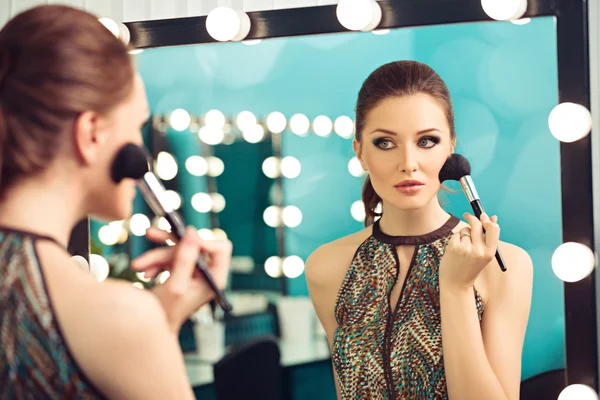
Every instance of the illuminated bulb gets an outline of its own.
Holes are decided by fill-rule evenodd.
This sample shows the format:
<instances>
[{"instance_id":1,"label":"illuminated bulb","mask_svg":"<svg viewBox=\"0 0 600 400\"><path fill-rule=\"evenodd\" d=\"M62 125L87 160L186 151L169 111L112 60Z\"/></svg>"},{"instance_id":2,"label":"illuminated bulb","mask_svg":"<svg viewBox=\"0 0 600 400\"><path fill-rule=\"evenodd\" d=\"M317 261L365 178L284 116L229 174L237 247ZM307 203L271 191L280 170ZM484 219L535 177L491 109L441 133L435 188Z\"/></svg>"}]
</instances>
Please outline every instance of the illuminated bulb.
<instances>
[{"instance_id":1,"label":"illuminated bulb","mask_svg":"<svg viewBox=\"0 0 600 400\"><path fill-rule=\"evenodd\" d=\"M323 115L319 115L321 116L317 116L313 122L313 130L317 136L325 137L328 136L332 131L333 127L333 123L329 117Z\"/></svg>"},{"instance_id":2,"label":"illuminated bulb","mask_svg":"<svg viewBox=\"0 0 600 400\"><path fill-rule=\"evenodd\" d=\"M221 175L224 171L225 166L223 161L220 159L216 157L208 157L206 161L207 161L208 165L208 175L212 177L217 177Z\"/></svg>"},{"instance_id":3,"label":"illuminated bulb","mask_svg":"<svg viewBox=\"0 0 600 400\"><path fill-rule=\"evenodd\" d=\"M225 145L230 145L234 143L236 138L234 134L225 134L222 143Z\"/></svg>"},{"instance_id":4,"label":"illuminated bulb","mask_svg":"<svg viewBox=\"0 0 600 400\"><path fill-rule=\"evenodd\" d=\"M381 9L378 3L374 0L340 0L336 9L336 14L339 21L346 29L354 31L370 31L377 27L381 21L382 15Z\"/></svg>"},{"instance_id":5,"label":"illuminated bulb","mask_svg":"<svg viewBox=\"0 0 600 400\"><path fill-rule=\"evenodd\" d=\"M217 228L214 228L212 231L214 236L214 239L217 240L223 240L223 241L228 239L228 237L225 231L221 229Z\"/></svg>"},{"instance_id":6,"label":"illuminated bulb","mask_svg":"<svg viewBox=\"0 0 600 400\"><path fill-rule=\"evenodd\" d=\"M302 214L301 210L297 207L293 206L286 206L282 212L282 221L287 227L294 228L300 225L302 221Z\"/></svg>"},{"instance_id":7,"label":"illuminated bulb","mask_svg":"<svg viewBox=\"0 0 600 400\"><path fill-rule=\"evenodd\" d=\"M351 137L354 133L354 123L350 117L346 116L340 116L335 120L334 125L334 129L337 134L341 137L347 139Z\"/></svg>"},{"instance_id":8,"label":"illuminated bulb","mask_svg":"<svg viewBox=\"0 0 600 400\"><path fill-rule=\"evenodd\" d=\"M135 282L131 285L139 289L142 289L143 291L144 287L143 284L139 282Z\"/></svg>"},{"instance_id":9,"label":"illuminated bulb","mask_svg":"<svg viewBox=\"0 0 600 400\"><path fill-rule=\"evenodd\" d=\"M168 271L163 271L157 275L157 279L159 283L160 284L164 284L166 281L170 276L170 272Z\"/></svg>"},{"instance_id":10,"label":"illuminated bulb","mask_svg":"<svg viewBox=\"0 0 600 400\"><path fill-rule=\"evenodd\" d=\"M197 193L191 197L191 204L193 208L197 211L201 213L205 213L210 212L213 206L212 201L211 195L210 197L207 193Z\"/></svg>"},{"instance_id":11,"label":"illuminated bulb","mask_svg":"<svg viewBox=\"0 0 600 400\"><path fill-rule=\"evenodd\" d=\"M159 178L163 180L171 180L176 176L178 171L178 167L175 158L169 153L160 151L155 162L155 170Z\"/></svg>"},{"instance_id":12,"label":"illuminated bulb","mask_svg":"<svg viewBox=\"0 0 600 400\"><path fill-rule=\"evenodd\" d=\"M207 125L199 128L198 134L199 138L205 143L209 145L217 145L221 143L224 139L225 134L224 133L223 128L216 126L211 125Z\"/></svg>"},{"instance_id":13,"label":"illuminated bulb","mask_svg":"<svg viewBox=\"0 0 600 400\"><path fill-rule=\"evenodd\" d=\"M594 389L586 385L580 384L573 384L566 387L559 395L558 400L599 400L598 394L597 394Z\"/></svg>"},{"instance_id":14,"label":"illuminated bulb","mask_svg":"<svg viewBox=\"0 0 600 400\"><path fill-rule=\"evenodd\" d=\"M202 157L198 156L191 156L185 161L185 166L187 170L191 175L198 176L203 176L207 174L208 170L208 164L206 160Z\"/></svg>"},{"instance_id":15,"label":"illuminated bulb","mask_svg":"<svg viewBox=\"0 0 600 400\"><path fill-rule=\"evenodd\" d=\"M513 20L521 18L525 13L527 9L527 0L481 0L481 4L484 11L490 18L497 20Z\"/></svg>"},{"instance_id":16,"label":"illuminated bulb","mask_svg":"<svg viewBox=\"0 0 600 400\"><path fill-rule=\"evenodd\" d=\"M210 110L205 114L204 119L205 125L217 127L221 128L225 127L226 119L224 115L221 111L217 110Z\"/></svg>"},{"instance_id":17,"label":"illuminated bulb","mask_svg":"<svg viewBox=\"0 0 600 400\"><path fill-rule=\"evenodd\" d=\"M259 44L263 41L259 39L255 39L257 40L246 40L242 42L244 44L250 46L254 46Z\"/></svg>"},{"instance_id":18,"label":"illuminated bulb","mask_svg":"<svg viewBox=\"0 0 600 400\"><path fill-rule=\"evenodd\" d=\"M549 129L554 137L560 141L570 143L578 140L584 137L590 132L592 125L592 117L590 111L583 106L575 103L566 102L555 106L549 115L548 122Z\"/></svg>"},{"instance_id":19,"label":"illuminated bulb","mask_svg":"<svg viewBox=\"0 0 600 400\"><path fill-rule=\"evenodd\" d=\"M373 30L372 33L376 35L384 35L389 33L390 31L390 29L381 29L377 30Z\"/></svg>"},{"instance_id":20,"label":"illuminated bulb","mask_svg":"<svg viewBox=\"0 0 600 400\"><path fill-rule=\"evenodd\" d=\"M119 24L117 23L113 20L109 18L99 18L99 20L115 37L119 38L120 34L121 34Z\"/></svg>"},{"instance_id":21,"label":"illuminated bulb","mask_svg":"<svg viewBox=\"0 0 600 400\"><path fill-rule=\"evenodd\" d=\"M111 227L110 225L106 225L101 227L98 231L98 236L100 241L105 245L110 246L115 245L118 241L121 234L121 229L115 229L115 227Z\"/></svg>"},{"instance_id":22,"label":"illuminated bulb","mask_svg":"<svg viewBox=\"0 0 600 400\"><path fill-rule=\"evenodd\" d=\"M147 283L151 281L151 278L149 278L145 276L145 272L137 272L136 275L137 278L142 281Z\"/></svg>"},{"instance_id":23,"label":"illuminated bulb","mask_svg":"<svg viewBox=\"0 0 600 400\"><path fill-rule=\"evenodd\" d=\"M126 45L128 45L130 41L131 37L130 32L128 28L125 24L121 23L118 24L119 28L119 34L118 38Z\"/></svg>"},{"instance_id":24,"label":"illuminated bulb","mask_svg":"<svg viewBox=\"0 0 600 400\"><path fill-rule=\"evenodd\" d=\"M147 229L149 229L151 225L149 218L143 214L134 214L130 219L129 224L129 228L132 234L136 236L145 236Z\"/></svg>"},{"instance_id":25,"label":"illuminated bulb","mask_svg":"<svg viewBox=\"0 0 600 400\"><path fill-rule=\"evenodd\" d=\"M211 193L210 196L212 203L211 211L214 213L219 213L223 211L226 205L226 202L224 197L219 193Z\"/></svg>"},{"instance_id":26,"label":"illuminated bulb","mask_svg":"<svg viewBox=\"0 0 600 400\"><path fill-rule=\"evenodd\" d=\"M355 177L360 177L364 175L365 173L364 169L363 169L361 164L357 157L354 157L349 161L348 166L348 170L351 175Z\"/></svg>"},{"instance_id":27,"label":"illuminated bulb","mask_svg":"<svg viewBox=\"0 0 600 400\"><path fill-rule=\"evenodd\" d=\"M354 202L351 206L351 214L353 218L357 221L361 222L365 222L364 221L366 217L366 214L363 202L359 200L359 201Z\"/></svg>"},{"instance_id":28,"label":"illuminated bulb","mask_svg":"<svg viewBox=\"0 0 600 400\"><path fill-rule=\"evenodd\" d=\"M210 11L206 19L206 28L211 37L218 41L241 41L247 36L250 30L251 24L249 17L246 13L227 7L217 7Z\"/></svg>"},{"instance_id":29,"label":"illuminated bulb","mask_svg":"<svg viewBox=\"0 0 600 400\"><path fill-rule=\"evenodd\" d=\"M262 166L262 170L265 175L269 178L274 179L280 176L281 172L281 166L280 159L276 157L272 156L264 160Z\"/></svg>"},{"instance_id":30,"label":"illuminated bulb","mask_svg":"<svg viewBox=\"0 0 600 400\"><path fill-rule=\"evenodd\" d=\"M531 22L531 18L520 18L522 19L512 20L511 19L511 23L512 23L515 25L525 25Z\"/></svg>"},{"instance_id":31,"label":"illuminated bulb","mask_svg":"<svg viewBox=\"0 0 600 400\"><path fill-rule=\"evenodd\" d=\"M264 265L265 271L267 275L273 278L279 278L282 274L283 262L281 258L277 256L272 256L266 260Z\"/></svg>"},{"instance_id":32,"label":"illuminated bulb","mask_svg":"<svg viewBox=\"0 0 600 400\"><path fill-rule=\"evenodd\" d=\"M281 172L283 176L289 179L293 179L299 176L301 172L301 165L299 161L295 158L290 156L286 156L281 161Z\"/></svg>"},{"instance_id":33,"label":"illuminated bulb","mask_svg":"<svg viewBox=\"0 0 600 400\"><path fill-rule=\"evenodd\" d=\"M105 258L100 255L94 254L90 254L90 273L93 278L98 282L103 282L108 277L110 270L109 264Z\"/></svg>"},{"instance_id":34,"label":"illuminated bulb","mask_svg":"<svg viewBox=\"0 0 600 400\"><path fill-rule=\"evenodd\" d=\"M186 110L182 109L177 109L172 111L169 117L169 121L174 130L179 131L184 131L189 128L191 121L191 116Z\"/></svg>"},{"instance_id":35,"label":"illuminated bulb","mask_svg":"<svg viewBox=\"0 0 600 400\"><path fill-rule=\"evenodd\" d=\"M273 112L268 115L266 120L266 124L269 131L277 134L282 133L285 129L287 125L287 121L285 115L280 112Z\"/></svg>"},{"instance_id":36,"label":"illuminated bulb","mask_svg":"<svg viewBox=\"0 0 600 400\"><path fill-rule=\"evenodd\" d=\"M181 207L182 201L182 199L180 195L176 192L172 190L167 190L166 192L165 190L165 195L166 201L170 204L173 209L177 210Z\"/></svg>"},{"instance_id":37,"label":"illuminated bulb","mask_svg":"<svg viewBox=\"0 0 600 400\"><path fill-rule=\"evenodd\" d=\"M573 242L566 242L557 247L552 256L551 262L553 271L558 278L566 282L576 282L588 276L594 268L596 260L594 254L590 248L582 244Z\"/></svg>"},{"instance_id":38,"label":"illuminated bulb","mask_svg":"<svg viewBox=\"0 0 600 400\"><path fill-rule=\"evenodd\" d=\"M282 219L282 212L280 208L276 206L270 206L263 212L263 219L265 223L269 226L274 228L281 225Z\"/></svg>"},{"instance_id":39,"label":"illuminated bulb","mask_svg":"<svg viewBox=\"0 0 600 400\"><path fill-rule=\"evenodd\" d=\"M245 140L249 143L257 143L261 141L264 137L265 136L265 132L263 126L258 124L255 124L255 125L251 127L247 127L246 129L242 131L242 135Z\"/></svg>"},{"instance_id":40,"label":"illuminated bulb","mask_svg":"<svg viewBox=\"0 0 600 400\"><path fill-rule=\"evenodd\" d=\"M304 271L304 262L300 257L296 256L287 256L283 261L283 271L284 275L288 278L296 278L300 276Z\"/></svg>"},{"instance_id":41,"label":"illuminated bulb","mask_svg":"<svg viewBox=\"0 0 600 400\"><path fill-rule=\"evenodd\" d=\"M306 115L300 114L294 114L290 119L290 129L295 135L303 136L307 134L310 128L310 121Z\"/></svg>"},{"instance_id":42,"label":"illuminated bulb","mask_svg":"<svg viewBox=\"0 0 600 400\"><path fill-rule=\"evenodd\" d=\"M130 49L129 54L134 55L141 54L143 51L143 49L133 49L135 50L131 50Z\"/></svg>"},{"instance_id":43,"label":"illuminated bulb","mask_svg":"<svg viewBox=\"0 0 600 400\"><path fill-rule=\"evenodd\" d=\"M214 232L211 230L206 228L202 228L197 231L197 233L200 239L206 241L214 240Z\"/></svg>"},{"instance_id":44,"label":"illuminated bulb","mask_svg":"<svg viewBox=\"0 0 600 400\"><path fill-rule=\"evenodd\" d=\"M76 255L69 258L76 263L81 269L88 273L90 272L90 267L88 262L87 259L79 255Z\"/></svg>"},{"instance_id":45,"label":"illuminated bulb","mask_svg":"<svg viewBox=\"0 0 600 400\"><path fill-rule=\"evenodd\" d=\"M241 131L243 131L247 129L251 129L253 127L257 124L257 120L255 115L252 112L248 111L241 111L236 118L236 124Z\"/></svg>"},{"instance_id":46,"label":"illuminated bulb","mask_svg":"<svg viewBox=\"0 0 600 400\"><path fill-rule=\"evenodd\" d=\"M155 226L164 231L171 231L171 227L168 221L163 217L155 217L153 221L153 226Z\"/></svg>"}]
</instances>

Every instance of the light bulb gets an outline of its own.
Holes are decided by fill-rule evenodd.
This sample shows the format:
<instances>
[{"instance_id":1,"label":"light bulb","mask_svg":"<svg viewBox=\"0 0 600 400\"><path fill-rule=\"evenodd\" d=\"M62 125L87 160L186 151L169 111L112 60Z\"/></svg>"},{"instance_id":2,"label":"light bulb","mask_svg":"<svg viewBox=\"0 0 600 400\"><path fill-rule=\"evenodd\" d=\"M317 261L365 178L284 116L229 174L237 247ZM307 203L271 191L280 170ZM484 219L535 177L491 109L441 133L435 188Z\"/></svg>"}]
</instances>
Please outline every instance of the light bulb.
<instances>
[{"instance_id":1,"label":"light bulb","mask_svg":"<svg viewBox=\"0 0 600 400\"><path fill-rule=\"evenodd\" d=\"M268 258L265 262L264 267L265 271L269 276L273 278L277 278L281 277L282 273L283 262L281 258L277 256L273 256Z\"/></svg>"},{"instance_id":2,"label":"light bulb","mask_svg":"<svg viewBox=\"0 0 600 400\"><path fill-rule=\"evenodd\" d=\"M255 115L251 112L249 111L241 111L236 118L236 124L241 131L243 131L247 129L251 129L253 127L257 124L257 119Z\"/></svg>"},{"instance_id":3,"label":"light bulb","mask_svg":"<svg viewBox=\"0 0 600 400\"><path fill-rule=\"evenodd\" d=\"M389 33L390 31L390 29L381 29L377 30L373 30L372 33L376 35L384 35Z\"/></svg>"},{"instance_id":4,"label":"light bulb","mask_svg":"<svg viewBox=\"0 0 600 400\"><path fill-rule=\"evenodd\" d=\"M169 121L174 130L178 131L182 131L186 130L190 126L191 120L191 116L186 110L182 109L176 109L170 114Z\"/></svg>"},{"instance_id":5,"label":"light bulb","mask_svg":"<svg viewBox=\"0 0 600 400\"><path fill-rule=\"evenodd\" d=\"M382 15L381 8L377 2L373 0L340 0L336 9L336 14L339 21L346 29L354 31L370 31L377 27L381 21Z\"/></svg>"},{"instance_id":6,"label":"light bulb","mask_svg":"<svg viewBox=\"0 0 600 400\"><path fill-rule=\"evenodd\" d=\"M570 143L578 140L584 137L591 131L592 123L592 117L590 111L583 106L575 103L566 102L555 106L549 115L548 121L548 125L552 135L560 141Z\"/></svg>"},{"instance_id":7,"label":"light bulb","mask_svg":"<svg viewBox=\"0 0 600 400\"><path fill-rule=\"evenodd\" d=\"M165 200L170 204L173 209L177 210L181 207L182 201L182 199L180 195L176 192L172 190L168 190L164 192L165 196Z\"/></svg>"},{"instance_id":8,"label":"light bulb","mask_svg":"<svg viewBox=\"0 0 600 400\"><path fill-rule=\"evenodd\" d=\"M284 275L288 278L296 278L300 276L304 271L304 266L305 268L304 261L298 256L293 255L286 257L283 261L283 271Z\"/></svg>"},{"instance_id":9,"label":"light bulb","mask_svg":"<svg viewBox=\"0 0 600 400\"><path fill-rule=\"evenodd\" d=\"M282 211L279 207L275 206L270 206L263 212L263 219L265 223L269 226L274 228L281 225L282 219Z\"/></svg>"},{"instance_id":10,"label":"light bulb","mask_svg":"<svg viewBox=\"0 0 600 400\"><path fill-rule=\"evenodd\" d=\"M366 215L364 204L361 200L355 202L351 205L351 209L350 211L352 216L355 220L360 222L364 222Z\"/></svg>"},{"instance_id":11,"label":"light bulb","mask_svg":"<svg viewBox=\"0 0 600 400\"><path fill-rule=\"evenodd\" d=\"M118 38L126 45L128 45L131 37L130 32L128 28L125 24L121 23L118 24L119 28L119 36Z\"/></svg>"},{"instance_id":12,"label":"light bulb","mask_svg":"<svg viewBox=\"0 0 600 400\"><path fill-rule=\"evenodd\" d=\"M252 144L260 142L265 136L265 132L263 126L256 123L253 127L248 127L242 131L242 136L247 142Z\"/></svg>"},{"instance_id":13,"label":"light bulb","mask_svg":"<svg viewBox=\"0 0 600 400\"><path fill-rule=\"evenodd\" d=\"M171 180L176 176L178 172L178 168L177 163L174 157L170 153L164 152L159 152L155 161L155 170L160 179L165 180Z\"/></svg>"},{"instance_id":14,"label":"light bulb","mask_svg":"<svg viewBox=\"0 0 600 400\"><path fill-rule=\"evenodd\" d=\"M263 41L260 39L256 39L254 40L245 40L241 42L244 44L250 46L254 46L259 44Z\"/></svg>"},{"instance_id":15,"label":"light bulb","mask_svg":"<svg viewBox=\"0 0 600 400\"><path fill-rule=\"evenodd\" d=\"M129 54L134 55L141 54L143 51L143 49L134 49L129 51Z\"/></svg>"},{"instance_id":16,"label":"light bulb","mask_svg":"<svg viewBox=\"0 0 600 400\"><path fill-rule=\"evenodd\" d=\"M185 166L187 170L191 175L198 176L203 176L207 174L208 170L208 164L206 160L202 157L198 156L191 156L185 161Z\"/></svg>"},{"instance_id":17,"label":"light bulb","mask_svg":"<svg viewBox=\"0 0 600 400\"><path fill-rule=\"evenodd\" d=\"M228 7L217 7L210 11L206 19L206 28L211 37L218 41L241 41L247 36L250 30L251 24L249 17L245 12L232 9Z\"/></svg>"},{"instance_id":18,"label":"light bulb","mask_svg":"<svg viewBox=\"0 0 600 400\"><path fill-rule=\"evenodd\" d=\"M223 161L217 157L208 157L206 160L208 164L208 176L213 177L217 177L224 173L225 166Z\"/></svg>"},{"instance_id":19,"label":"light bulb","mask_svg":"<svg viewBox=\"0 0 600 400\"><path fill-rule=\"evenodd\" d=\"M207 213L211 210L213 206L213 202L211 196L206 193L197 193L191 197L191 204L193 208L197 211L201 213Z\"/></svg>"},{"instance_id":20,"label":"light bulb","mask_svg":"<svg viewBox=\"0 0 600 400\"><path fill-rule=\"evenodd\" d=\"M225 134L222 127L211 125L206 125L199 129L198 135L201 141L209 145L217 145L223 142Z\"/></svg>"},{"instance_id":21,"label":"light bulb","mask_svg":"<svg viewBox=\"0 0 600 400\"><path fill-rule=\"evenodd\" d=\"M262 166L262 170L265 175L269 178L274 179L280 176L281 170L280 159L276 157L272 156L264 160Z\"/></svg>"},{"instance_id":22,"label":"light bulb","mask_svg":"<svg viewBox=\"0 0 600 400\"><path fill-rule=\"evenodd\" d=\"M294 114L290 119L290 130L295 134L301 136L305 136L308 132L310 128L310 121L306 115L300 114Z\"/></svg>"},{"instance_id":23,"label":"light bulb","mask_svg":"<svg viewBox=\"0 0 600 400\"><path fill-rule=\"evenodd\" d=\"M301 165L299 161L295 158L291 156L286 156L281 161L281 172L284 177L289 179L293 179L299 176L301 172Z\"/></svg>"},{"instance_id":24,"label":"light bulb","mask_svg":"<svg viewBox=\"0 0 600 400\"><path fill-rule=\"evenodd\" d=\"M132 234L136 236L145 236L147 229L149 229L151 225L149 218L143 214L135 214L131 216L129 223L129 228Z\"/></svg>"},{"instance_id":25,"label":"light bulb","mask_svg":"<svg viewBox=\"0 0 600 400\"><path fill-rule=\"evenodd\" d=\"M302 221L302 212L298 207L294 206L286 206L282 212L282 220L285 225L290 228L294 228L300 225Z\"/></svg>"},{"instance_id":26,"label":"light bulb","mask_svg":"<svg viewBox=\"0 0 600 400\"><path fill-rule=\"evenodd\" d=\"M100 241L105 245L110 246L115 245L118 241L121 235L122 228L110 224L101 227L98 231L98 236Z\"/></svg>"},{"instance_id":27,"label":"light bulb","mask_svg":"<svg viewBox=\"0 0 600 400\"><path fill-rule=\"evenodd\" d=\"M268 115L266 121L267 127L270 132L278 134L283 132L287 125L287 121L285 115L280 112L273 112Z\"/></svg>"},{"instance_id":28,"label":"light bulb","mask_svg":"<svg viewBox=\"0 0 600 400\"><path fill-rule=\"evenodd\" d=\"M202 228L197 231L197 234L201 240L208 241L214 240L214 232L211 230L206 228Z\"/></svg>"},{"instance_id":29,"label":"light bulb","mask_svg":"<svg viewBox=\"0 0 600 400\"><path fill-rule=\"evenodd\" d=\"M349 161L348 166L348 170L351 175L355 177L360 177L364 175L366 173L357 157L354 157Z\"/></svg>"},{"instance_id":30,"label":"light bulb","mask_svg":"<svg viewBox=\"0 0 600 400\"><path fill-rule=\"evenodd\" d=\"M90 272L90 267L88 262L87 259L82 256L78 255L76 255L69 258L73 261L83 270L88 273Z\"/></svg>"},{"instance_id":31,"label":"light bulb","mask_svg":"<svg viewBox=\"0 0 600 400\"><path fill-rule=\"evenodd\" d=\"M334 125L334 129L337 134L341 137L345 139L352 137L354 130L354 123L350 117L346 116L341 116L335 119Z\"/></svg>"},{"instance_id":32,"label":"light bulb","mask_svg":"<svg viewBox=\"0 0 600 400\"><path fill-rule=\"evenodd\" d=\"M225 126L226 120L225 116L224 115L221 111L217 110L211 110L206 113L204 117L205 125L222 128Z\"/></svg>"},{"instance_id":33,"label":"light bulb","mask_svg":"<svg viewBox=\"0 0 600 400\"><path fill-rule=\"evenodd\" d=\"M226 202L224 196L219 193L211 193L210 195L212 202L212 206L211 211L214 213L219 213L223 211L226 205Z\"/></svg>"},{"instance_id":34,"label":"light bulb","mask_svg":"<svg viewBox=\"0 0 600 400\"><path fill-rule=\"evenodd\" d=\"M119 24L110 18L102 17L104 18L99 18L99 20L115 37L119 38L120 34L121 34Z\"/></svg>"},{"instance_id":35,"label":"light bulb","mask_svg":"<svg viewBox=\"0 0 600 400\"><path fill-rule=\"evenodd\" d=\"M484 11L490 18L497 20L512 20L521 18L527 10L527 0L481 0L481 4Z\"/></svg>"},{"instance_id":36,"label":"light bulb","mask_svg":"<svg viewBox=\"0 0 600 400\"><path fill-rule=\"evenodd\" d=\"M573 384L566 387L559 395L558 400L599 400L598 394L597 394L594 389L586 385L580 384Z\"/></svg>"},{"instance_id":37,"label":"light bulb","mask_svg":"<svg viewBox=\"0 0 600 400\"><path fill-rule=\"evenodd\" d=\"M593 270L596 263L596 259L594 254L590 248L582 244L573 242L566 242L557 247L552 256L551 263L553 271L558 278L566 282L576 282L588 276Z\"/></svg>"},{"instance_id":38,"label":"light bulb","mask_svg":"<svg viewBox=\"0 0 600 400\"><path fill-rule=\"evenodd\" d=\"M525 25L531 22L531 18L520 18L522 19L511 20L511 24L512 23L515 25Z\"/></svg>"},{"instance_id":39,"label":"light bulb","mask_svg":"<svg viewBox=\"0 0 600 400\"><path fill-rule=\"evenodd\" d=\"M313 130L316 135L323 137L327 137L331 132L333 128L333 123L330 118L324 115L319 115L321 116L316 117L313 123Z\"/></svg>"},{"instance_id":40,"label":"light bulb","mask_svg":"<svg viewBox=\"0 0 600 400\"><path fill-rule=\"evenodd\" d=\"M98 282L103 282L108 277L110 270L109 264L105 258L100 255L94 254L90 254L90 264L89 262L90 269L90 273L94 279Z\"/></svg>"}]
</instances>

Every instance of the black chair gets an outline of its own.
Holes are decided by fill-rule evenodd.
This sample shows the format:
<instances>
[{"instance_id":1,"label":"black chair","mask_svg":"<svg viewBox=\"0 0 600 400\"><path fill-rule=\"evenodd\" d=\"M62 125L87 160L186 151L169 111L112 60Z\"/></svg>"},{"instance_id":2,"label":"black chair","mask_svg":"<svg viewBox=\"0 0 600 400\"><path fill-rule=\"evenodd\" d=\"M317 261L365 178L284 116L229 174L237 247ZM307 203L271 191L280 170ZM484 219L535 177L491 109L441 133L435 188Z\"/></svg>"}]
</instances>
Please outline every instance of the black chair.
<instances>
[{"instance_id":1,"label":"black chair","mask_svg":"<svg viewBox=\"0 0 600 400\"><path fill-rule=\"evenodd\" d=\"M283 393L283 371L280 362L280 351L276 338L272 336L265 336L240 345L233 348L219 361L213 366L214 376L214 386L218 400L238 400L242 399L281 400Z\"/></svg>"},{"instance_id":2,"label":"black chair","mask_svg":"<svg viewBox=\"0 0 600 400\"><path fill-rule=\"evenodd\" d=\"M561 392L566 386L565 369L559 369L542 373L527 379L521 382L520 400L556 400Z\"/></svg>"}]
</instances>

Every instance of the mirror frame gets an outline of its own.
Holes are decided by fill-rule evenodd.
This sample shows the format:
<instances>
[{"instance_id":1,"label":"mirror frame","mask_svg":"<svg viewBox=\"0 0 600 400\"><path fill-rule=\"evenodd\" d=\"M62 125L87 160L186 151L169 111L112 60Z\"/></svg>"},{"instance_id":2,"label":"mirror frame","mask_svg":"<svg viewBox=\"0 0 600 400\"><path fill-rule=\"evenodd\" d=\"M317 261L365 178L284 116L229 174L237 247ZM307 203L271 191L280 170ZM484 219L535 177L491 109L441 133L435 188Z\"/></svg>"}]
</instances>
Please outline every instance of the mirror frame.
<instances>
[{"instance_id":1,"label":"mirror frame","mask_svg":"<svg viewBox=\"0 0 600 400\"><path fill-rule=\"evenodd\" d=\"M571 102L581 104L590 110L590 92L587 2L567 0L528 0L528 10L523 17L554 16L557 23L557 38L559 102ZM598 391L598 346L596 308L595 271L587 277L575 283L564 283L566 366L566 384L586 384ZM572 143L560 143L561 186L562 194L562 242L579 242L594 250L592 155L592 134ZM382 9L382 20L377 29L388 29L457 23L492 21L484 12L479 0L408 0L402 1L386 0L378 2ZM338 22L336 15L336 5L320 6L252 12L248 13L252 25L247 40L320 34L349 32ZM217 43L208 33L205 26L206 16L124 23L131 32L131 46L141 49L157 47ZM79 248L87 248L81 241L89 241L89 237L84 239L85 228L79 227L81 233L75 240L80 243Z\"/></svg>"}]
</instances>

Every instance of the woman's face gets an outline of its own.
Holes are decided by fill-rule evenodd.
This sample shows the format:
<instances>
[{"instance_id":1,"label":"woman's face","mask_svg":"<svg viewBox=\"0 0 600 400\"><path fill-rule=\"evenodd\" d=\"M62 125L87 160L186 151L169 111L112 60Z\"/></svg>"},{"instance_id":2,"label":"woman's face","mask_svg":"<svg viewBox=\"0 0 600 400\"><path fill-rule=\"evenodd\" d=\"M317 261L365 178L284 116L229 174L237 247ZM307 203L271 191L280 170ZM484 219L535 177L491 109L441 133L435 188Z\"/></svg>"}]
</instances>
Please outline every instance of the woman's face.
<instances>
[{"instance_id":1,"label":"woman's face","mask_svg":"<svg viewBox=\"0 0 600 400\"><path fill-rule=\"evenodd\" d=\"M102 124L106 139L101 152L101 156L96 160L94 168L95 182L90 184L94 186L90 208L93 216L102 220L122 220L127 218L131 215L135 193L135 182L131 179L124 179L119 184L115 184L110 177L110 172L115 156L126 143L133 143L139 145L143 145L143 139L141 131L142 127L149 117L149 113L145 90L141 78L137 75L131 95L121 104L115 108Z\"/></svg>"},{"instance_id":2,"label":"woman's face","mask_svg":"<svg viewBox=\"0 0 600 400\"><path fill-rule=\"evenodd\" d=\"M374 189L383 201L385 207L391 206L403 210L417 210L427 205L436 197L441 185L438 174L444 163L454 149L454 142L451 138L449 125L443 109L439 103L429 95L420 93L401 97L391 97L382 101L367 114L362 133L361 142L354 141L354 149L363 167L369 174Z\"/></svg>"}]
</instances>

